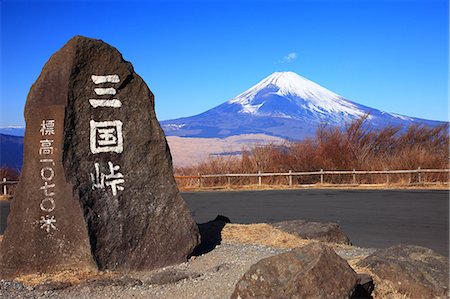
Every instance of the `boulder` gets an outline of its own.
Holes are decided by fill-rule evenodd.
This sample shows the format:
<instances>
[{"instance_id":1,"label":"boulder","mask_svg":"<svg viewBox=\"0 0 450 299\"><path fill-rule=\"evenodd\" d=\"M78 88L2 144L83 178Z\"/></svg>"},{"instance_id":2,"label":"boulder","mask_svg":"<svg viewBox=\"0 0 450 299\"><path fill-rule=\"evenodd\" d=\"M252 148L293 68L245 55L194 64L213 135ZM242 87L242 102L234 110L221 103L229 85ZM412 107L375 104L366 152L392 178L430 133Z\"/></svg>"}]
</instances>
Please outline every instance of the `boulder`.
<instances>
[{"instance_id":1,"label":"boulder","mask_svg":"<svg viewBox=\"0 0 450 299\"><path fill-rule=\"evenodd\" d=\"M290 221L286 221L274 223L270 224L278 229L297 236L301 238L312 239L321 241L325 242L329 242L352 245L348 237L340 227L337 223L329 223L309 222L302 220L294 220Z\"/></svg>"},{"instance_id":2,"label":"boulder","mask_svg":"<svg viewBox=\"0 0 450 299\"><path fill-rule=\"evenodd\" d=\"M406 245L397 245L384 249L378 250L356 264L360 267L365 267L381 279L389 281L396 289L400 293L404 294L410 298L448 298L449 274L449 259L436 253L433 250L418 246Z\"/></svg>"},{"instance_id":3,"label":"boulder","mask_svg":"<svg viewBox=\"0 0 450 299\"><path fill-rule=\"evenodd\" d=\"M237 283L231 298L238 298L242 299L249 298L327 298L349 298L352 294L359 280L357 275L344 259L340 257L330 248L325 245L318 243L313 243L302 247L296 248L288 252L277 255L264 259L253 265L250 268Z\"/></svg>"},{"instance_id":4,"label":"boulder","mask_svg":"<svg viewBox=\"0 0 450 299\"><path fill-rule=\"evenodd\" d=\"M24 163L19 184L12 202L6 231L0 249L0 276L7 277L24 274L72 269L93 270L91 269L128 271L153 269L186 261L199 241L198 228L178 190L173 174L171 157L167 143L154 111L154 96L145 83L135 72L131 63L124 60L118 50L100 40L76 36L50 58L28 94L25 110L26 130L24 145Z\"/></svg>"}]
</instances>

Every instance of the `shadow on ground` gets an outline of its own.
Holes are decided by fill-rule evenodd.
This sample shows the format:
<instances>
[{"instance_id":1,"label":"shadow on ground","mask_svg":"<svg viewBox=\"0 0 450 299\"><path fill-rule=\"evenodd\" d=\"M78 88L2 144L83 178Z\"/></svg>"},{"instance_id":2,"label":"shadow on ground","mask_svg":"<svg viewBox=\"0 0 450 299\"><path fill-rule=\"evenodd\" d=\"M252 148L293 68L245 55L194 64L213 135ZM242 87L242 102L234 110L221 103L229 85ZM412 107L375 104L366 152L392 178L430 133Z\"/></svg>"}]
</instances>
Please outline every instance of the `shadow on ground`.
<instances>
[{"instance_id":1,"label":"shadow on ground","mask_svg":"<svg viewBox=\"0 0 450 299\"><path fill-rule=\"evenodd\" d=\"M194 250L192 254L194 256L198 256L209 252L213 250L216 246L220 244L222 239L221 237L221 233L223 229L227 223L231 223L230 219L226 216L218 215L215 219L205 223L199 224L198 225L201 238L201 242Z\"/></svg>"}]
</instances>

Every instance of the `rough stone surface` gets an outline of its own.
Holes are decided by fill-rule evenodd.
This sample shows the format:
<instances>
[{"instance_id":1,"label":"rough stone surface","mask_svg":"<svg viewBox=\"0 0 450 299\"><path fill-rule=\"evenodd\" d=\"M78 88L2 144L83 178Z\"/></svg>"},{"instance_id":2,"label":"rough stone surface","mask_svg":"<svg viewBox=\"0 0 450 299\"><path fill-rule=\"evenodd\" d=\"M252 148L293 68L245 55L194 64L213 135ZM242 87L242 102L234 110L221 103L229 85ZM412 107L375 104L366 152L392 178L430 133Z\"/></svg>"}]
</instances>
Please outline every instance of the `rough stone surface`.
<instances>
[{"instance_id":1,"label":"rough stone surface","mask_svg":"<svg viewBox=\"0 0 450 299\"><path fill-rule=\"evenodd\" d=\"M406 295L410 298L448 298L449 274L449 262L448 258L440 255L429 249L420 246L404 245L397 245L384 249L378 250L364 259L360 261L357 265L361 267L367 267L370 271L381 279L390 281L397 291Z\"/></svg>"},{"instance_id":2,"label":"rough stone surface","mask_svg":"<svg viewBox=\"0 0 450 299\"><path fill-rule=\"evenodd\" d=\"M329 223L309 222L302 220L293 220L291 221L286 221L274 223L270 224L277 228L291 234L296 235L302 238L313 239L325 242L331 242L351 245L350 239L348 237L340 227L337 223Z\"/></svg>"},{"instance_id":3,"label":"rough stone surface","mask_svg":"<svg viewBox=\"0 0 450 299\"><path fill-rule=\"evenodd\" d=\"M154 112L154 97L144 81L135 73L131 64L125 61L116 49L101 41L77 36L72 39L49 59L29 93L25 109L26 128L23 170L8 219L8 224L0 250L0 276L7 277L21 274L79 268L87 270L98 268L124 271L153 269L185 261L199 242L198 229L184 201L180 196L173 176L171 158L165 137Z\"/></svg>"},{"instance_id":4,"label":"rough stone surface","mask_svg":"<svg viewBox=\"0 0 450 299\"><path fill-rule=\"evenodd\" d=\"M315 243L302 247L296 248L288 252L284 253L264 259L253 265L249 269L239 281L236 286L231 298L239 298L243 299L248 298L305 298L349 298L352 294L358 282L358 276L343 258L341 258L330 248L322 244Z\"/></svg>"}]
</instances>

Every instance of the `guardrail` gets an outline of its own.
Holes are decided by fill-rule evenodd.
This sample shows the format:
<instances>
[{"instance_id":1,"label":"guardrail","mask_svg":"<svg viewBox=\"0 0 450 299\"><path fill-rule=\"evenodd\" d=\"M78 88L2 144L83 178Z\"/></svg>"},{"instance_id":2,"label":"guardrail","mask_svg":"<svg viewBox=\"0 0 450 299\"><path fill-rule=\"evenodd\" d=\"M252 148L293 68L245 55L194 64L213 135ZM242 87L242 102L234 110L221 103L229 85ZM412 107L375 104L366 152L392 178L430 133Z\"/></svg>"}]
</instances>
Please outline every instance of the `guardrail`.
<instances>
[{"instance_id":1,"label":"guardrail","mask_svg":"<svg viewBox=\"0 0 450 299\"><path fill-rule=\"evenodd\" d=\"M448 181L432 182L427 182L422 178L422 174L431 173L450 173L450 169L422 169L419 167L418 169L410 170L371 170L367 171L361 170L333 171L326 170L303 172L295 172L291 171L282 173L266 173L260 172L256 173L238 174L233 173L225 174L202 174L186 176L175 176L175 178L180 180L187 179L193 179L197 180L197 186L201 188L204 179L213 178L227 178L228 185L231 186L231 179L239 177L249 177L258 178L258 185L261 186L263 177L271 177L284 176L288 178L288 185L293 187L293 177L300 176L307 176L316 175L321 179L317 182L324 185L325 181L325 175L352 175L352 184L346 184L349 185L357 185L357 175L378 174L386 174L386 184L390 184L390 175L397 174L417 174L417 184L434 183L439 183L448 184ZM8 181L4 178L0 183L3 187L3 195L8 195L7 185L14 185L18 183L18 181ZM410 185L412 182L412 175L410 178Z\"/></svg>"},{"instance_id":2,"label":"guardrail","mask_svg":"<svg viewBox=\"0 0 450 299\"><path fill-rule=\"evenodd\" d=\"M390 175L397 174L417 174L417 184L428 183L441 183L448 184L448 180L444 182L425 182L422 177L423 174L430 173L450 173L450 169L422 169L419 167L418 169L410 170L359 170L335 171L326 170L302 172L295 172L291 171L282 173L265 173L261 172L249 174L236 174L232 173L226 174L200 174L192 176L175 176L176 179L196 179L198 187L202 187L202 183L204 179L213 178L227 178L228 185L231 185L231 179L238 177L242 178L249 177L258 178L258 185L261 186L263 177L272 177L283 176L288 178L288 185L293 187L293 177L300 176L308 176L317 175L319 179L318 183L323 184L325 183L325 175L352 175L352 184L357 186L357 175L377 174L386 174L386 183L390 184ZM410 178L410 185L412 182L412 175Z\"/></svg>"}]
</instances>

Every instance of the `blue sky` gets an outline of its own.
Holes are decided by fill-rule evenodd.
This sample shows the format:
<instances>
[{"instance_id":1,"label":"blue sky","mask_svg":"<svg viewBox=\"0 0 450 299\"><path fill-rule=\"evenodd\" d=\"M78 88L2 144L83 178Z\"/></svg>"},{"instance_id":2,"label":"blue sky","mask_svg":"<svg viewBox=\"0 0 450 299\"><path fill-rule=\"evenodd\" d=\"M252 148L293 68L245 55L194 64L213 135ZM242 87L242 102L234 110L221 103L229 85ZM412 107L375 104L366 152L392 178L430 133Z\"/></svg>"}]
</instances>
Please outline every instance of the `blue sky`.
<instances>
[{"instance_id":1,"label":"blue sky","mask_svg":"<svg viewBox=\"0 0 450 299\"><path fill-rule=\"evenodd\" d=\"M49 57L76 34L101 39L117 48L147 83L155 95L156 110L159 121L198 114L236 96L275 71L293 71L355 102L386 111L435 120L448 120L448 50L448 0L348 1L89 1L3 1L1 3L1 111L0 126L24 125L23 109L29 89Z\"/></svg>"}]
</instances>

